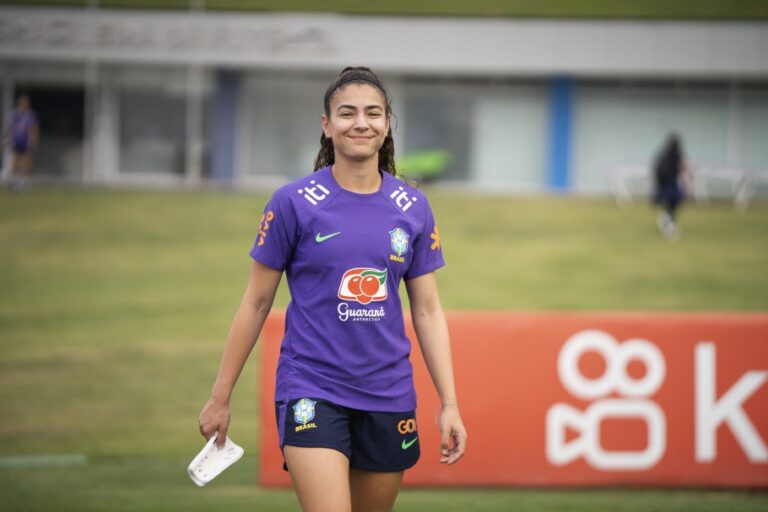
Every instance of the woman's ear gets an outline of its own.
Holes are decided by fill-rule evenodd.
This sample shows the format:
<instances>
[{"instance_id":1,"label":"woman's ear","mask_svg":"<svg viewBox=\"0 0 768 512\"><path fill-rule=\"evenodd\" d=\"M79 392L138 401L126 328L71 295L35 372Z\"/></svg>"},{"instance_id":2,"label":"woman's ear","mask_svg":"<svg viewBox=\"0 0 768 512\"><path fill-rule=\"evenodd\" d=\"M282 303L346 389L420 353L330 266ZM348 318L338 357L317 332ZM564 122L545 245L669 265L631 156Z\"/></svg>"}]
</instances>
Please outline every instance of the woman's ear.
<instances>
[{"instance_id":1,"label":"woman's ear","mask_svg":"<svg viewBox=\"0 0 768 512\"><path fill-rule=\"evenodd\" d=\"M321 119L322 123L322 128L324 133L327 138L331 138L330 123L330 121L326 114L323 114Z\"/></svg>"}]
</instances>

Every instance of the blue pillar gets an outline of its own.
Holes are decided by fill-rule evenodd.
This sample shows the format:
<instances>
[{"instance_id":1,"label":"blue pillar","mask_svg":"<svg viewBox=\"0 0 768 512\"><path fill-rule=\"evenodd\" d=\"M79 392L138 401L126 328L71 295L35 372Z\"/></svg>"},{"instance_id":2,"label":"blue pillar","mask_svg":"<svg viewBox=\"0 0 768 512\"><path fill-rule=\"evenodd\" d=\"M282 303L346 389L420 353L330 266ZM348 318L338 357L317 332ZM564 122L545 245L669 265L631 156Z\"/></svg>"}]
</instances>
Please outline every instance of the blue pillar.
<instances>
[{"instance_id":1,"label":"blue pillar","mask_svg":"<svg viewBox=\"0 0 768 512\"><path fill-rule=\"evenodd\" d=\"M231 183L235 177L235 168L237 145L237 105L240 92L241 73L230 71L222 71L217 74L214 101L214 108L211 138L211 180L216 182Z\"/></svg>"},{"instance_id":2,"label":"blue pillar","mask_svg":"<svg viewBox=\"0 0 768 512\"><path fill-rule=\"evenodd\" d=\"M549 152L548 187L552 190L558 192L567 192L570 188L570 170L572 115L573 80L569 78L559 77L553 79L550 83L549 110Z\"/></svg>"}]
</instances>

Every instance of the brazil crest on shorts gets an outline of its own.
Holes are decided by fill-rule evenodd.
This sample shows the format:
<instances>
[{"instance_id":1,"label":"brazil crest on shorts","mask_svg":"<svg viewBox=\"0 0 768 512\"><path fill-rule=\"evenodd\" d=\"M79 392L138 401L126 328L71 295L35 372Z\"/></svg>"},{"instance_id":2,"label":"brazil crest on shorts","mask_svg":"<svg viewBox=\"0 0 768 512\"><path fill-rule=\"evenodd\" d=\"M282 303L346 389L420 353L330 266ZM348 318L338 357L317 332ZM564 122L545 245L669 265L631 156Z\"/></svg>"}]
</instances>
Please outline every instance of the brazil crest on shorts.
<instances>
[{"instance_id":1,"label":"brazil crest on shorts","mask_svg":"<svg viewBox=\"0 0 768 512\"><path fill-rule=\"evenodd\" d=\"M294 418L297 423L305 424L312 420L315 416L315 406L316 402L306 398L303 398L297 402L293 407L294 413Z\"/></svg>"}]
</instances>

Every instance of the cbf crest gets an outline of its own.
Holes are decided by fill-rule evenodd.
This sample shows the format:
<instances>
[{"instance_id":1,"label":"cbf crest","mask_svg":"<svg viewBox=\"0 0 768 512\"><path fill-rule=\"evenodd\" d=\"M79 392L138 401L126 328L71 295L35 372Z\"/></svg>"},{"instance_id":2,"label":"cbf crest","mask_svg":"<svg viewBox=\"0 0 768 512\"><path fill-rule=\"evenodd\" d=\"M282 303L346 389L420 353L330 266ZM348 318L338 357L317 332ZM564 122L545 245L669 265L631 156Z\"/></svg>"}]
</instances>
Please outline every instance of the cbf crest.
<instances>
[{"instance_id":1,"label":"cbf crest","mask_svg":"<svg viewBox=\"0 0 768 512\"><path fill-rule=\"evenodd\" d=\"M305 425L315 417L315 406L316 402L306 398L303 398L297 402L293 407L295 422Z\"/></svg>"},{"instance_id":2,"label":"cbf crest","mask_svg":"<svg viewBox=\"0 0 768 512\"><path fill-rule=\"evenodd\" d=\"M393 251L398 257L401 257L408 252L408 247L409 235L399 227L389 232L390 235L391 247Z\"/></svg>"}]
</instances>

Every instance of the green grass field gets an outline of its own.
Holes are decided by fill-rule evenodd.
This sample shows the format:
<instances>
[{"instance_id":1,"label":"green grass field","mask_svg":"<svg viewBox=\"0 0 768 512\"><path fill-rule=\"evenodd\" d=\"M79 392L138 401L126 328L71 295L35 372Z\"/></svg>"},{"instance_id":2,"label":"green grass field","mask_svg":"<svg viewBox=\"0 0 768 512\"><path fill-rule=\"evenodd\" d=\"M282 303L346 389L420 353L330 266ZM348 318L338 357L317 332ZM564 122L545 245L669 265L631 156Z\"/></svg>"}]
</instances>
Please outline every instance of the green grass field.
<instances>
[{"instance_id":1,"label":"green grass field","mask_svg":"<svg viewBox=\"0 0 768 512\"><path fill-rule=\"evenodd\" d=\"M231 317L241 296L250 263L247 256L267 195L222 192L144 192L85 189L35 189L22 194L0 193L0 406L0 502L3 510L58 511L297 510L297 502L290 491L261 490L254 484L257 475L256 356L249 361L234 397L231 436L245 446L247 456L206 489L198 489L186 478L186 465L202 444L195 419L210 390ZM677 243L664 242L655 234L653 210L641 203L621 210L608 200L472 196L427 189L438 220L448 266L437 275L446 309L768 311L768 202L757 202L742 214L727 204L691 205L682 214L683 238ZM397 510L665 511L768 510L768 493L732 491L641 490L496 490L405 490L399 498ZM28 467L9 456L83 454L88 463L69 467ZM283 283L276 304L284 308L288 297Z\"/></svg>"}]
</instances>

